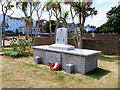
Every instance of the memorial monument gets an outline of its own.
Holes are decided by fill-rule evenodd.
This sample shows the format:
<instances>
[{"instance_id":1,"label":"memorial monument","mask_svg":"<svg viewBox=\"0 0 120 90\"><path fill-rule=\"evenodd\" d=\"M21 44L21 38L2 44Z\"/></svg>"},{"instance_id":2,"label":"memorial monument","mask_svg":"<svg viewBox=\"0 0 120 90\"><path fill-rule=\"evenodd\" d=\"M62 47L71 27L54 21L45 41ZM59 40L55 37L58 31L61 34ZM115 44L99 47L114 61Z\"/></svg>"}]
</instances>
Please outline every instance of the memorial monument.
<instances>
[{"instance_id":1,"label":"memorial monument","mask_svg":"<svg viewBox=\"0 0 120 90\"><path fill-rule=\"evenodd\" d=\"M62 70L63 68L66 72L70 73L68 72L80 73L84 74L98 67L97 66L98 53L102 52L100 51L92 50L82 49L78 49L73 46L72 46L68 44L67 33L67 29L65 28L58 28L56 34L56 40L55 44L49 45L39 46L35 46L31 47L33 48L33 57L35 61L36 57L39 57L41 61L40 62L44 64L50 65L55 62L56 62L56 61L60 63ZM71 69L71 67L75 70L70 71L69 66Z\"/></svg>"}]
</instances>

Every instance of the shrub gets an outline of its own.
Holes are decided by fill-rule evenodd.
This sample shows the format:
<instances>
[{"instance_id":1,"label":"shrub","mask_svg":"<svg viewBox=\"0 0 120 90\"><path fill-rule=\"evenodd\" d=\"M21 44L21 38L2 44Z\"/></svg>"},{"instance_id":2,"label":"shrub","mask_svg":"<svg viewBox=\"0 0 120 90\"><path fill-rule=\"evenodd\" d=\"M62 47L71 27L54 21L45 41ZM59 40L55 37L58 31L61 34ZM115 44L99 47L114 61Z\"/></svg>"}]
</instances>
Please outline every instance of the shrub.
<instances>
[{"instance_id":1,"label":"shrub","mask_svg":"<svg viewBox=\"0 0 120 90\"><path fill-rule=\"evenodd\" d=\"M10 41L10 44L13 50L14 48L14 50L17 49L18 51L22 51L24 54L25 50L29 50L33 44L33 42L32 38L29 37L29 39L26 35L25 37L19 35L17 38L13 37Z\"/></svg>"},{"instance_id":2,"label":"shrub","mask_svg":"<svg viewBox=\"0 0 120 90\"><path fill-rule=\"evenodd\" d=\"M20 51L14 50L6 50L5 52L4 50L4 55L10 56L13 57L18 57L23 55L24 54Z\"/></svg>"}]
</instances>

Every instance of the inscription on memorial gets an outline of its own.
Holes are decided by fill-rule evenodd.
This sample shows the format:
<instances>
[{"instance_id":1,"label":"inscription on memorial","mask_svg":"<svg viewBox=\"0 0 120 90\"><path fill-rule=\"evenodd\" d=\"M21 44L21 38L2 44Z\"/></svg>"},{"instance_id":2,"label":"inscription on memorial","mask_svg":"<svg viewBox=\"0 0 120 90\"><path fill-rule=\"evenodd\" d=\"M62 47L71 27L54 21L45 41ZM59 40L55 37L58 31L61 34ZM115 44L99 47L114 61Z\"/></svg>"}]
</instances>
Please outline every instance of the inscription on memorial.
<instances>
[{"instance_id":1,"label":"inscription on memorial","mask_svg":"<svg viewBox=\"0 0 120 90\"><path fill-rule=\"evenodd\" d=\"M58 30L57 28L56 37L56 44L67 44L67 29L65 28L59 28Z\"/></svg>"}]
</instances>

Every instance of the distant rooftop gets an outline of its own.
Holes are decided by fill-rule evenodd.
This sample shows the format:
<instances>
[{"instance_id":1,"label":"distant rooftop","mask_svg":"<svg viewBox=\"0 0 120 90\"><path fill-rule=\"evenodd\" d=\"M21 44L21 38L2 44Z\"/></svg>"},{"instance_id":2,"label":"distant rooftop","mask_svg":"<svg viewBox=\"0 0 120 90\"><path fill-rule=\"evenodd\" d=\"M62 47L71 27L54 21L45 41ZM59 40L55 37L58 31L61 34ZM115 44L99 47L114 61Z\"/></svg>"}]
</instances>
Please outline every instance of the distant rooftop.
<instances>
[{"instance_id":1,"label":"distant rooftop","mask_svg":"<svg viewBox=\"0 0 120 90\"><path fill-rule=\"evenodd\" d=\"M11 19L22 20L22 18L14 17L13 17L9 15L6 15Z\"/></svg>"}]
</instances>

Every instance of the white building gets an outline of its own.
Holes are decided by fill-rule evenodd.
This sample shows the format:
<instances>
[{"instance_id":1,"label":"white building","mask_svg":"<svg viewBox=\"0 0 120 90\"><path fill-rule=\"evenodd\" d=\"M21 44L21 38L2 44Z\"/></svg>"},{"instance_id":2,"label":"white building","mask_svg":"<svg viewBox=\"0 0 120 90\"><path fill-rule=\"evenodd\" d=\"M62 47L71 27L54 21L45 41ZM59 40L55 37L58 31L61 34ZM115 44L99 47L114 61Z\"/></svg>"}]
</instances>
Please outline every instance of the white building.
<instances>
[{"instance_id":1,"label":"white building","mask_svg":"<svg viewBox=\"0 0 120 90\"><path fill-rule=\"evenodd\" d=\"M26 34L27 33L24 21L23 22L23 18L13 17L9 15L6 15L5 18L6 27L5 31L13 31L15 34L16 29L18 29L18 32L23 32L21 33ZM34 24L32 29L32 33L35 34L36 32L36 23L34 20ZM4 15L0 14L0 31L2 26L1 25L3 20L3 16ZM39 35L40 31L38 28L38 33Z\"/></svg>"},{"instance_id":2,"label":"white building","mask_svg":"<svg viewBox=\"0 0 120 90\"><path fill-rule=\"evenodd\" d=\"M6 27L6 31L10 30L11 31L15 32L16 30L17 29L18 29L21 23L25 23L22 21L22 18L14 17L12 17L8 15L6 15L5 18ZM0 19L1 17L0 21L0 25L1 25L3 20L3 16L4 15L0 14Z\"/></svg>"},{"instance_id":3,"label":"white building","mask_svg":"<svg viewBox=\"0 0 120 90\"><path fill-rule=\"evenodd\" d=\"M88 33L89 30L90 31L95 31L96 30L96 26L93 26L88 24L89 25L87 25L84 27Z\"/></svg>"}]
</instances>

